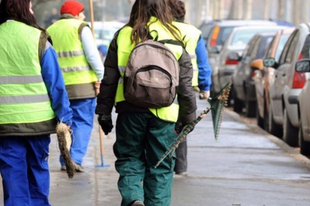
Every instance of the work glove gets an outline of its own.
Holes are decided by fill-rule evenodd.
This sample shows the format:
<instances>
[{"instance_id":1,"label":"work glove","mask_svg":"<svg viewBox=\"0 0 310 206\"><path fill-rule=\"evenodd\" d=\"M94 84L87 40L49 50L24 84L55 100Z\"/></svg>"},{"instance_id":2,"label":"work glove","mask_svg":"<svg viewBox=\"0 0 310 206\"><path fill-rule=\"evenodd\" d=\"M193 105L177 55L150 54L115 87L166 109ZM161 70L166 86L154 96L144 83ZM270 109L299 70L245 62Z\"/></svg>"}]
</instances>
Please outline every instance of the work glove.
<instances>
[{"instance_id":1,"label":"work glove","mask_svg":"<svg viewBox=\"0 0 310 206\"><path fill-rule=\"evenodd\" d=\"M113 126L111 117L110 113L109 115L101 114L100 116L99 114L98 121L98 122L100 125L106 136L107 135L112 131Z\"/></svg>"},{"instance_id":2,"label":"work glove","mask_svg":"<svg viewBox=\"0 0 310 206\"><path fill-rule=\"evenodd\" d=\"M199 99L208 99L210 95L210 91L201 90L199 95Z\"/></svg>"}]
</instances>

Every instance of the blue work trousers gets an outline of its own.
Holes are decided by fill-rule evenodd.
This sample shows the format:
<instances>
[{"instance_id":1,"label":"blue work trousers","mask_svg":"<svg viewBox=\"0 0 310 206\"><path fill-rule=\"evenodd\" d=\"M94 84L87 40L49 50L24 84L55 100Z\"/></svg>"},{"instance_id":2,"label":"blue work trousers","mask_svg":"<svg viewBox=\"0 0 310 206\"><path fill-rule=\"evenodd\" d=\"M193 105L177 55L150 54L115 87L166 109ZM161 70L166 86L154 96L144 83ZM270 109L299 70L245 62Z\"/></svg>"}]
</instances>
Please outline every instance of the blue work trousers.
<instances>
[{"instance_id":1,"label":"blue work trousers","mask_svg":"<svg viewBox=\"0 0 310 206\"><path fill-rule=\"evenodd\" d=\"M96 98L87 98L89 99L70 100L70 106L73 112L73 115L71 129L73 132L71 136L72 138L72 143L70 151L71 157L75 163L82 164L84 156L86 155L89 142L91 136L91 132L93 127L93 122L95 111L96 102ZM65 164L60 155L60 161L61 165L65 165Z\"/></svg>"},{"instance_id":2,"label":"blue work trousers","mask_svg":"<svg viewBox=\"0 0 310 206\"><path fill-rule=\"evenodd\" d=\"M48 135L42 135L44 136L16 137L0 137L0 172L3 180L4 204L6 206L50 206L48 198L49 195L50 179L48 163L50 136Z\"/></svg>"}]
</instances>

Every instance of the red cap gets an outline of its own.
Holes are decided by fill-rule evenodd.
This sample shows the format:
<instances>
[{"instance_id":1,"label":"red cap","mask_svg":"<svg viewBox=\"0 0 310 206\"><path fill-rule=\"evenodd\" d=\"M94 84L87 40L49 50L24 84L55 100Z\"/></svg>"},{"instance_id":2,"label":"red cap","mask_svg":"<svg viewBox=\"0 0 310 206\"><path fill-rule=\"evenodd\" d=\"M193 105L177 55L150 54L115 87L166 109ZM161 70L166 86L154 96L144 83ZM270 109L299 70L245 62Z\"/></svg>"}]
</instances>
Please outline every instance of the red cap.
<instances>
[{"instance_id":1,"label":"red cap","mask_svg":"<svg viewBox=\"0 0 310 206\"><path fill-rule=\"evenodd\" d=\"M66 1L61 7L60 12L61 16L63 14L70 14L74 16L78 15L80 13L84 10L84 5L81 3L77 1L72 0L68 0L70 1Z\"/></svg>"}]
</instances>

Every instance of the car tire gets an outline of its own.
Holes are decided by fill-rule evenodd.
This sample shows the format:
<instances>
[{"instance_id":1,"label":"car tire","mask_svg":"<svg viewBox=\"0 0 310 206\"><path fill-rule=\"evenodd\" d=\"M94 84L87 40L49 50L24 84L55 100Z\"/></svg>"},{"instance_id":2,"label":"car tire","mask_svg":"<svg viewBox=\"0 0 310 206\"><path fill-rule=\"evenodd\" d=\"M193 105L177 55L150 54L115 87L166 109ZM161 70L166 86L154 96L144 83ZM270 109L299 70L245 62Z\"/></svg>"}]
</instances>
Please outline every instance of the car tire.
<instances>
[{"instance_id":1,"label":"car tire","mask_svg":"<svg viewBox=\"0 0 310 206\"><path fill-rule=\"evenodd\" d=\"M298 136L299 142L300 152L301 154L306 156L310 156L310 142L304 140L304 137L302 127L302 123L300 119L299 135Z\"/></svg>"},{"instance_id":2,"label":"car tire","mask_svg":"<svg viewBox=\"0 0 310 206\"><path fill-rule=\"evenodd\" d=\"M294 127L291 123L288 116L287 111L288 110L284 109L284 114L283 131L283 140L290 146L294 147L298 147L298 128Z\"/></svg>"},{"instance_id":3,"label":"car tire","mask_svg":"<svg viewBox=\"0 0 310 206\"><path fill-rule=\"evenodd\" d=\"M256 110L256 115L257 125L263 129L264 129L264 119L261 117L260 116L259 111L258 104L255 105L257 105Z\"/></svg>"},{"instance_id":4,"label":"car tire","mask_svg":"<svg viewBox=\"0 0 310 206\"><path fill-rule=\"evenodd\" d=\"M266 109L264 110L266 115L265 116L268 126L267 129L268 127L268 132L271 134L280 138L282 138L283 133L283 129L282 126L277 124L274 120L273 116L273 112L272 105L269 105L269 114L267 111L267 106L265 101L265 107Z\"/></svg>"},{"instance_id":5,"label":"car tire","mask_svg":"<svg viewBox=\"0 0 310 206\"><path fill-rule=\"evenodd\" d=\"M237 97L236 92L233 88L232 90L233 92L232 94L234 103L233 101L233 111L238 112L236 113L241 113L243 108L243 102Z\"/></svg>"},{"instance_id":6,"label":"car tire","mask_svg":"<svg viewBox=\"0 0 310 206\"><path fill-rule=\"evenodd\" d=\"M256 113L256 102L254 101L249 101L246 93L245 96L245 100L246 98L245 105L245 109L246 109L245 113L246 117L255 117Z\"/></svg>"}]
</instances>

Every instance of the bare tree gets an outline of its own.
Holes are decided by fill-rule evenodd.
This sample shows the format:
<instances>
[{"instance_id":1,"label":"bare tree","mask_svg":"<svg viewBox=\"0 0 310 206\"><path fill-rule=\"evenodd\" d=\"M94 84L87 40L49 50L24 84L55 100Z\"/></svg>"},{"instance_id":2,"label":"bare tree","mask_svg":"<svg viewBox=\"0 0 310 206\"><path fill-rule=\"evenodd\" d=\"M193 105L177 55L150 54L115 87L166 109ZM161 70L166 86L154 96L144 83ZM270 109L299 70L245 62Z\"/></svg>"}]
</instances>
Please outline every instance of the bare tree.
<instances>
[{"instance_id":1,"label":"bare tree","mask_svg":"<svg viewBox=\"0 0 310 206\"><path fill-rule=\"evenodd\" d=\"M286 0L278 0L278 8L277 19L281 21L284 21L285 19L285 12L286 4Z\"/></svg>"},{"instance_id":2,"label":"bare tree","mask_svg":"<svg viewBox=\"0 0 310 206\"><path fill-rule=\"evenodd\" d=\"M243 3L243 19L247 19L247 20L252 18L252 2L253 4L252 0L244 0Z\"/></svg>"},{"instance_id":3,"label":"bare tree","mask_svg":"<svg viewBox=\"0 0 310 206\"><path fill-rule=\"evenodd\" d=\"M270 0L264 0L264 10L263 15L264 13L263 17L265 20L269 19L269 14L270 4Z\"/></svg>"}]
</instances>

